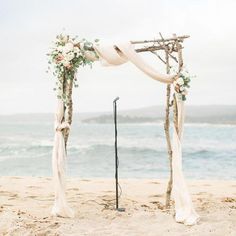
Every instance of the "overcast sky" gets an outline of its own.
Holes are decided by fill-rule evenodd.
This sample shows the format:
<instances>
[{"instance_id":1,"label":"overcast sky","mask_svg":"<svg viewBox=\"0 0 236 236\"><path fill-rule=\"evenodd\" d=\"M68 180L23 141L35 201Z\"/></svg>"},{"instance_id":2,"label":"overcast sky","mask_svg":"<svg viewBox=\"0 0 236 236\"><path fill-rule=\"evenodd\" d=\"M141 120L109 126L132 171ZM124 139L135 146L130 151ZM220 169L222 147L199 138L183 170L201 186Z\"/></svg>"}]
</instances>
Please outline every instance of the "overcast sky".
<instances>
[{"instance_id":1,"label":"overcast sky","mask_svg":"<svg viewBox=\"0 0 236 236\"><path fill-rule=\"evenodd\" d=\"M182 34L187 34L191 36L184 44L184 61L190 73L198 77L192 81L190 93L187 99L187 104L199 105L204 104L236 104L236 95L235 91L236 81L236 43L236 1L232 0L219 1L215 0L182 0L178 1L158 0L101 0L97 1L85 0L37 0L26 0L22 1L16 0L0 0L0 28L1 32L0 47L0 114L35 112L54 112L56 99L53 89L55 80L52 76L45 73L47 66L46 54L51 42L57 34L63 31L90 40L98 38L102 41L108 41L112 42L129 40L152 39L158 37L158 33L162 32L163 36L170 37L173 33ZM78 72L79 88L73 89L74 111L107 111L112 109L112 101L118 94L121 98L119 104L121 109L126 109L165 104L165 85L151 79L141 72L133 65L129 63L118 67L102 67L97 62L92 69L83 68ZM143 55L149 63L155 66L160 72L164 72L163 68L154 56Z\"/></svg>"}]
</instances>

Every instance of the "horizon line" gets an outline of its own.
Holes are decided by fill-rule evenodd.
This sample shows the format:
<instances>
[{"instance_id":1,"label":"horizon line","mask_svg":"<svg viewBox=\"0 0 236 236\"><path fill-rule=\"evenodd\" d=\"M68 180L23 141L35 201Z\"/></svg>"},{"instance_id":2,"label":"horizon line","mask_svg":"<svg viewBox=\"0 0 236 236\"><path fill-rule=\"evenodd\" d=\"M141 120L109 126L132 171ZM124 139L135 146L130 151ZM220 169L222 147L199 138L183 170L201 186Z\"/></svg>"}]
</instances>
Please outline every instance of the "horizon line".
<instances>
[{"instance_id":1,"label":"horizon line","mask_svg":"<svg viewBox=\"0 0 236 236\"><path fill-rule=\"evenodd\" d=\"M52 112L26 112L8 113L0 113L0 116L20 115L25 115L29 114L33 115L42 114L54 114L53 110ZM236 104L207 104L201 105L202 104L198 105L186 105L186 107L207 107L212 106L210 107L222 106L227 107L232 106L230 107L236 106ZM165 107L165 105L152 105L148 106L145 106L133 108L125 109L120 109L120 111L127 111L143 109L147 108L156 107ZM85 114L92 113L106 113L111 112L112 108L111 110L97 111L77 111L72 114L77 114L81 113Z\"/></svg>"}]
</instances>

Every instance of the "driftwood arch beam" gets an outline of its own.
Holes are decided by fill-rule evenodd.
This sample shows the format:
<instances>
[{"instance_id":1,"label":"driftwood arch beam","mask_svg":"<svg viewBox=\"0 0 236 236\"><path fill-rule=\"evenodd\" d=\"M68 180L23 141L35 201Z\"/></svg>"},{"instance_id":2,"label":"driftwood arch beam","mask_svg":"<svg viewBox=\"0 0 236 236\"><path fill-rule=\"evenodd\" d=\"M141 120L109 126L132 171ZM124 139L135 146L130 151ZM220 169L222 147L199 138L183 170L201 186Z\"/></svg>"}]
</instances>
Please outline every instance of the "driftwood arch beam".
<instances>
[{"instance_id":1,"label":"driftwood arch beam","mask_svg":"<svg viewBox=\"0 0 236 236\"><path fill-rule=\"evenodd\" d=\"M137 53L146 52L150 52L154 54L165 64L166 64L166 71L168 75L170 72L171 65L170 64L170 58L174 60L174 62L178 63L178 59L172 54L177 52L179 52L178 56L181 63L179 67L179 71L181 69L183 65L182 52L183 47L182 44L183 43L185 39L189 38L191 36L186 35L180 36L173 35L173 37L164 39L161 33L159 33L160 35L160 39L130 41L132 44L137 45L142 45L142 47L140 47L135 50ZM68 103L65 107L65 116L64 118L71 126L72 122L72 115L73 111L72 102L72 95L73 83L69 83L65 80L63 80L63 91L67 91L66 92L68 99ZM66 146L67 146L67 142L69 135L69 129L65 129L64 132L63 131ZM165 59L164 59L159 55L155 52L158 51L160 50L165 52ZM169 98L170 94L170 86L167 86L167 95ZM92 51L94 51L94 47L87 47L87 50ZM147 45L148 46L143 46L143 45Z\"/></svg>"},{"instance_id":2,"label":"driftwood arch beam","mask_svg":"<svg viewBox=\"0 0 236 236\"><path fill-rule=\"evenodd\" d=\"M134 41L130 40L131 44L138 45L142 45L149 44L148 46L144 46L136 49L137 54L138 53L145 52L154 52L160 50L167 51L167 52L171 58L175 60L175 62L178 62L176 57L175 57L171 54L174 52L178 52L179 49L183 49L182 43L183 43L185 39L189 38L191 36L186 35L180 36L174 36L171 38L164 39L161 33L160 35L161 39L145 40L140 40ZM87 49L93 51L95 50L93 49L95 48L91 47Z\"/></svg>"},{"instance_id":3,"label":"driftwood arch beam","mask_svg":"<svg viewBox=\"0 0 236 236\"><path fill-rule=\"evenodd\" d=\"M63 50L67 49L65 57L71 55L72 51L69 47L74 48L80 53L83 62L79 61L82 65L95 60L103 60L110 65L121 65L129 60L150 77L166 84L165 118L164 129L166 138L168 155L170 168L170 176L166 193L166 208L170 207L171 192L173 188L174 193L173 197L175 202L175 218L177 222L181 222L187 225L194 225L200 219L193 207L191 198L188 192L182 171L182 151L181 147L182 133L182 129L184 117L184 99L178 99L180 93L182 98L181 86L188 86L186 81L183 79L179 81L184 66L182 53L184 40L190 37L187 35L178 36L175 34L169 38L164 38L160 32L159 39L130 41L125 44L115 44L108 47L104 47L90 43L86 45L82 42L77 42L72 45L69 36L64 37L60 35L57 44L58 48L62 47L51 54L55 64L59 69L58 75L59 93L58 104L55 121L55 134L53 154L53 172L55 183L55 200L52 212L53 215L57 215L69 217L73 217L73 213L67 203L65 196L65 171L64 169L67 145L72 119L73 110L72 93L73 84L76 79L75 75L80 64L77 65L78 60L73 62L73 58L68 64L62 64L63 57ZM149 52L155 55L166 66L166 75L162 75L146 63L138 54L143 52ZM173 136L173 140L171 143L170 126L170 110L173 106L173 124L174 129ZM176 75L170 75L170 71L173 64L177 70ZM164 52L164 56L159 55L158 51ZM78 55L78 52L73 55Z\"/></svg>"}]
</instances>

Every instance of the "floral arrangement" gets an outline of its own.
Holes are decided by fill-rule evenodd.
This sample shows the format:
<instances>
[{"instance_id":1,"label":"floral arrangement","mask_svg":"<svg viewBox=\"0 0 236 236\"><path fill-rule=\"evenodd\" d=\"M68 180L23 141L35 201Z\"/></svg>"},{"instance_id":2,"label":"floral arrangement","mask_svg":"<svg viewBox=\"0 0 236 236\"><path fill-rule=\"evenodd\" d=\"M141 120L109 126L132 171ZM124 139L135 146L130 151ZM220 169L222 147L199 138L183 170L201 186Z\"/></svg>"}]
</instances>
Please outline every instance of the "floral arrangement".
<instances>
[{"instance_id":1,"label":"floral arrangement","mask_svg":"<svg viewBox=\"0 0 236 236\"><path fill-rule=\"evenodd\" d=\"M90 51L95 59L99 57L98 56L95 51L91 51L93 44L85 39L79 40L77 36L73 37L66 35L61 34L56 36L56 40L53 43L53 45L50 51L47 55L49 57L48 61L49 65L48 70L52 70L53 74L57 79L55 91L62 90L63 86L63 80L71 80L76 88L78 87L77 80L75 76L78 68L82 66L90 65L88 66L92 67L93 60L90 54L90 58L87 53ZM98 43L99 39L95 39L94 43ZM61 98L61 93L58 93L58 98Z\"/></svg>"},{"instance_id":2,"label":"floral arrangement","mask_svg":"<svg viewBox=\"0 0 236 236\"><path fill-rule=\"evenodd\" d=\"M191 80L191 76L189 75L188 71L183 71L185 72L181 72L178 78L174 83L175 93L176 91L177 97L178 99L184 101L186 100L186 95L188 94L188 90L186 89L190 88L190 86L189 84Z\"/></svg>"}]
</instances>

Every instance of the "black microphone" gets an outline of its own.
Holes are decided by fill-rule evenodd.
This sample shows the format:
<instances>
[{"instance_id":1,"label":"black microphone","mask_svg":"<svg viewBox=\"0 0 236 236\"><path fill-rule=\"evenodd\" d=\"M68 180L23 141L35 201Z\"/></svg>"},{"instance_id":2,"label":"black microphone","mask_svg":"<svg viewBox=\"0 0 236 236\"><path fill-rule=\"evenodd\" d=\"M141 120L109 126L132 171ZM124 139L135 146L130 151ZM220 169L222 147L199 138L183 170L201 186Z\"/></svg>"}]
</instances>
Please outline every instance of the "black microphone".
<instances>
[{"instance_id":1,"label":"black microphone","mask_svg":"<svg viewBox=\"0 0 236 236\"><path fill-rule=\"evenodd\" d=\"M114 104L118 99L119 101L119 97L116 97L113 102Z\"/></svg>"}]
</instances>

